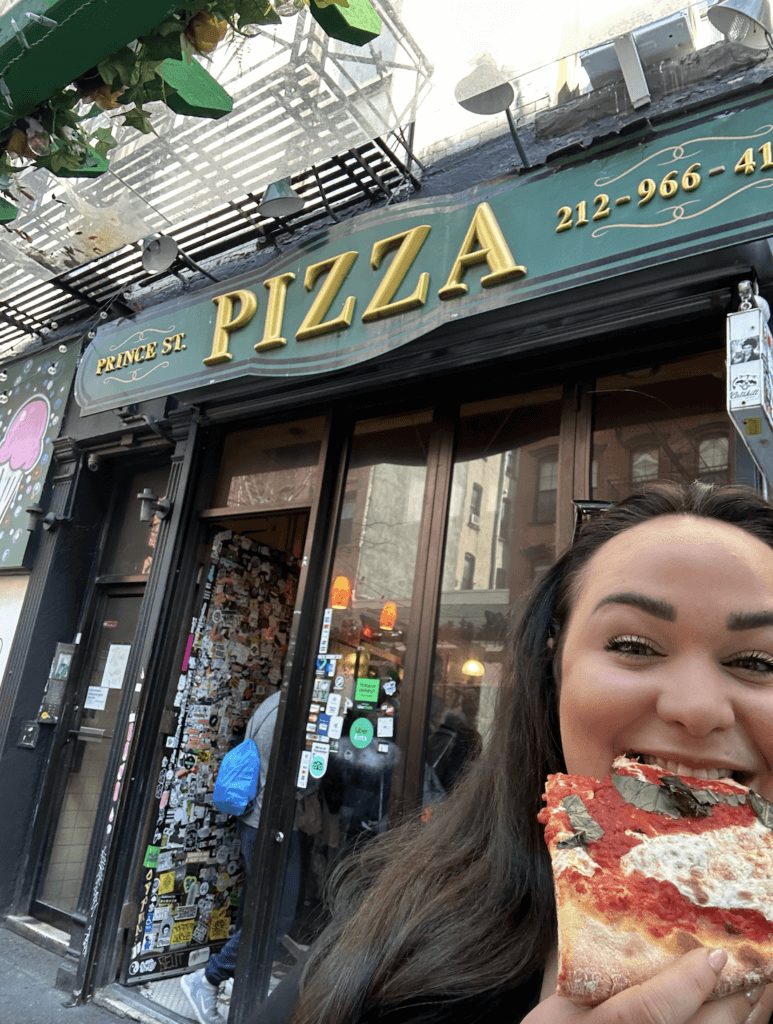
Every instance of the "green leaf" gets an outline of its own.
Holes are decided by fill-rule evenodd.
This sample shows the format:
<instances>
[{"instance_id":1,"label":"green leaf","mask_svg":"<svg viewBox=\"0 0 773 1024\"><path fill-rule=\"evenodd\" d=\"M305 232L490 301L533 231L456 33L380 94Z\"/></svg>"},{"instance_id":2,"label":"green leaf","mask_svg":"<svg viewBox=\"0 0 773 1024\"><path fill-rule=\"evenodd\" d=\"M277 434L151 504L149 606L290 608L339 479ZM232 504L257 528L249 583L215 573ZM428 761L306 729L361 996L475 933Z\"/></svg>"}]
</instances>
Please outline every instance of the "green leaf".
<instances>
[{"instance_id":1,"label":"green leaf","mask_svg":"<svg viewBox=\"0 0 773 1024\"><path fill-rule=\"evenodd\" d=\"M664 787L629 776L612 773L613 784L624 801L642 810L662 814L675 819L680 818L680 813L674 803L668 790Z\"/></svg>"},{"instance_id":2,"label":"green leaf","mask_svg":"<svg viewBox=\"0 0 773 1024\"><path fill-rule=\"evenodd\" d=\"M673 802L682 815L697 818L708 817L711 813L711 808L707 802L697 800L690 786L682 779L677 776L667 775L661 777L661 785L668 790Z\"/></svg>"},{"instance_id":3,"label":"green leaf","mask_svg":"<svg viewBox=\"0 0 773 1024\"><path fill-rule=\"evenodd\" d=\"M582 799L576 795L569 795L562 800L562 805L566 811L573 829L583 845L589 841L596 841L603 837L604 831L592 817ZM569 845L578 845L573 842Z\"/></svg>"},{"instance_id":4,"label":"green leaf","mask_svg":"<svg viewBox=\"0 0 773 1024\"><path fill-rule=\"evenodd\" d=\"M749 791L749 800L752 807L760 822L769 829L773 829L773 805L764 798L754 791Z\"/></svg>"},{"instance_id":5,"label":"green leaf","mask_svg":"<svg viewBox=\"0 0 773 1024\"><path fill-rule=\"evenodd\" d=\"M175 24L172 31L160 35L155 33L140 39L142 60L147 60L161 62L168 58L181 60L182 46L180 38L183 27L181 23L175 20Z\"/></svg>"},{"instance_id":6,"label":"green leaf","mask_svg":"<svg viewBox=\"0 0 773 1024\"><path fill-rule=\"evenodd\" d=\"M136 106L124 114L124 124L135 128L144 134L154 132L154 129L148 117L140 106Z\"/></svg>"},{"instance_id":7,"label":"green leaf","mask_svg":"<svg viewBox=\"0 0 773 1024\"><path fill-rule=\"evenodd\" d=\"M90 138L90 143L99 156L105 157L109 151L117 145L116 141L113 137L109 128L99 128Z\"/></svg>"},{"instance_id":8,"label":"green leaf","mask_svg":"<svg viewBox=\"0 0 773 1024\"><path fill-rule=\"evenodd\" d=\"M245 0L238 5L238 9L235 13L238 29L251 24L281 24L281 19L268 0Z\"/></svg>"},{"instance_id":9,"label":"green leaf","mask_svg":"<svg viewBox=\"0 0 773 1024\"><path fill-rule=\"evenodd\" d=\"M128 46L124 46L111 56L97 65L99 74L106 83L117 87L121 85L128 86L132 84L131 79L137 60L137 55Z\"/></svg>"}]
</instances>

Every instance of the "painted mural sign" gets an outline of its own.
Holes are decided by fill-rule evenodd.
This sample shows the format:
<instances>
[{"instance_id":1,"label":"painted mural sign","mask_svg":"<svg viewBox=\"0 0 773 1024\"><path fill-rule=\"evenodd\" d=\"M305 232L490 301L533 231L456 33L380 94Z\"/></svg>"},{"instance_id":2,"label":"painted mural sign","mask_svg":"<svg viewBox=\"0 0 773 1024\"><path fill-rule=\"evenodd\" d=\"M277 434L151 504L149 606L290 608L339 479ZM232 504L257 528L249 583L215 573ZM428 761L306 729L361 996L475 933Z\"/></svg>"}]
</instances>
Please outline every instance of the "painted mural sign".
<instances>
[{"instance_id":1,"label":"painted mural sign","mask_svg":"<svg viewBox=\"0 0 773 1024\"><path fill-rule=\"evenodd\" d=\"M72 343L64 354L54 349L2 366L5 377L0 383L0 569L23 566L29 535L26 528L26 508L40 500L52 460L53 442L60 432L62 419L76 365L79 345Z\"/></svg>"},{"instance_id":2,"label":"painted mural sign","mask_svg":"<svg viewBox=\"0 0 773 1024\"><path fill-rule=\"evenodd\" d=\"M246 724L260 703L280 685L297 590L301 554L287 554L225 531L215 538L205 592L174 700L178 712L176 732L167 738L156 787L156 821L145 848L140 878L139 911L125 979L131 984L177 974L204 962L233 934L245 873L235 819L219 813L211 800L220 761L231 746L243 737Z\"/></svg>"},{"instance_id":3,"label":"painted mural sign","mask_svg":"<svg viewBox=\"0 0 773 1024\"><path fill-rule=\"evenodd\" d=\"M197 293L193 302L170 304L102 328L82 359L76 381L76 399L86 414L150 398L193 391L243 376L285 377L318 374L376 357L449 322L697 253L773 234L773 101L770 90L744 109L703 111L657 130L645 129L621 151L618 140L589 154L538 168L511 181L484 186L459 195L421 200L379 210L333 227L255 273Z\"/></svg>"}]
</instances>

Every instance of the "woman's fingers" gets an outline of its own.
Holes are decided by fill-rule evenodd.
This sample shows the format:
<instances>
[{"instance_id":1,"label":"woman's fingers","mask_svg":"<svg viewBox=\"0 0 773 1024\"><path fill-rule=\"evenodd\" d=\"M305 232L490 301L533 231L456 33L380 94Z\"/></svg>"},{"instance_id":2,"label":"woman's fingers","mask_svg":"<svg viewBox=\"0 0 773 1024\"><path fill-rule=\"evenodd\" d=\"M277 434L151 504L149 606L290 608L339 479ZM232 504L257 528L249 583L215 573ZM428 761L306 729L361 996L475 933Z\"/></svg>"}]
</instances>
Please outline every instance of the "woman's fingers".
<instances>
[{"instance_id":1,"label":"woman's fingers","mask_svg":"<svg viewBox=\"0 0 773 1024\"><path fill-rule=\"evenodd\" d=\"M754 993L751 998L742 993L706 1004L727 959L723 950L696 949L685 955L677 963L646 982L622 992L591 1010L578 1008L565 999L552 997L539 1005L526 1019L525 1024L558 1024L562 1021L575 1021L580 1024L743 1024L754 1008Z\"/></svg>"}]
</instances>

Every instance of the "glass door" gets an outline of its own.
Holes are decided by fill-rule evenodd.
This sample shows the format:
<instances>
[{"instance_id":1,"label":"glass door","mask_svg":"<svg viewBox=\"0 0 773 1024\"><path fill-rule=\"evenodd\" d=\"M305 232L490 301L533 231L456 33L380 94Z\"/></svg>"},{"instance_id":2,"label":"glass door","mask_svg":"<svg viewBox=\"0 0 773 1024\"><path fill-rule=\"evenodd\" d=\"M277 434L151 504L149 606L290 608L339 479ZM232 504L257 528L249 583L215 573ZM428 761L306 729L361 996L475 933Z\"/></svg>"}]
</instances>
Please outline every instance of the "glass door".
<instances>
[{"instance_id":1,"label":"glass door","mask_svg":"<svg viewBox=\"0 0 773 1024\"><path fill-rule=\"evenodd\" d=\"M362 421L355 426L322 637L316 656L316 672L311 704L301 712L306 715L306 739L300 769L296 823L290 842L284 887L278 903L273 952L275 960L293 960L287 951L310 941L325 923L323 888L328 869L353 846L387 830L395 769L404 756L403 739L409 723L401 720L401 708L415 681L405 676L406 652L415 639L409 629L427 472L427 459L433 423L431 411L420 412Z\"/></svg>"},{"instance_id":2,"label":"glass door","mask_svg":"<svg viewBox=\"0 0 773 1024\"><path fill-rule=\"evenodd\" d=\"M33 911L43 916L71 915L77 910L94 826L119 709L123 701L132 697L125 689L125 669L135 634L144 587L106 592L102 598L89 659L91 666L84 679L78 698L78 708L65 745L64 770L67 776L61 809L43 870Z\"/></svg>"}]
</instances>

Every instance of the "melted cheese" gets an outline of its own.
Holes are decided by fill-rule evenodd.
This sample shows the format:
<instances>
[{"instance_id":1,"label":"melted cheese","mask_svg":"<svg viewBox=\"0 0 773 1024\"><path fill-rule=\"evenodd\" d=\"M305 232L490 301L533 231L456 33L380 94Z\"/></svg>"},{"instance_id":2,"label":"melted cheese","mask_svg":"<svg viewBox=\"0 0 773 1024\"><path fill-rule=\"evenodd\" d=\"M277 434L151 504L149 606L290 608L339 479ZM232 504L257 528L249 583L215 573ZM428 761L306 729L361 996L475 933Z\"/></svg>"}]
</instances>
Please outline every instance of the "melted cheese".
<instances>
[{"instance_id":1,"label":"melted cheese","mask_svg":"<svg viewBox=\"0 0 773 1024\"><path fill-rule=\"evenodd\" d=\"M576 847L575 848L557 849L553 856L553 866L554 874L557 875L566 870L571 868L590 878L598 870L598 866L585 849Z\"/></svg>"},{"instance_id":2,"label":"melted cheese","mask_svg":"<svg viewBox=\"0 0 773 1024\"><path fill-rule=\"evenodd\" d=\"M702 833L675 833L651 837L641 836L642 842L620 858L622 870L627 876L636 870L656 880L671 882L692 904L727 909L745 909L758 911L773 922L773 832L756 820L752 827L732 826Z\"/></svg>"}]
</instances>

